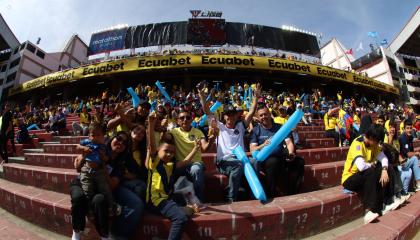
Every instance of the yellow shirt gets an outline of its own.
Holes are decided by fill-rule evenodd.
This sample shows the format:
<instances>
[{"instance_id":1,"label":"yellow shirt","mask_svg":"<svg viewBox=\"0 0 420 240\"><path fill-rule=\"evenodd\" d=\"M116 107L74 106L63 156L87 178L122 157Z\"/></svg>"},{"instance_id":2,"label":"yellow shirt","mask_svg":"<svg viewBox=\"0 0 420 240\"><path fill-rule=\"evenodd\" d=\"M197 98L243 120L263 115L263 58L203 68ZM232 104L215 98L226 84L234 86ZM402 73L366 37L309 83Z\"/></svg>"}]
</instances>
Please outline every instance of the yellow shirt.
<instances>
[{"instance_id":1,"label":"yellow shirt","mask_svg":"<svg viewBox=\"0 0 420 240\"><path fill-rule=\"evenodd\" d=\"M171 130L170 132L172 135L174 139L176 149L175 156L175 157L177 161L181 161L185 159L188 154L192 151L195 145L195 139L199 139L204 138L204 135L199 129L193 128L188 132L186 132L182 130L178 127ZM194 156L192 159L192 162L201 162L201 151L198 151Z\"/></svg>"},{"instance_id":2,"label":"yellow shirt","mask_svg":"<svg viewBox=\"0 0 420 240\"><path fill-rule=\"evenodd\" d=\"M330 117L329 118L328 113L329 112L325 113L324 118L325 129L326 131L329 130L335 129L335 128L337 124L337 119L334 117Z\"/></svg>"},{"instance_id":3,"label":"yellow shirt","mask_svg":"<svg viewBox=\"0 0 420 240\"><path fill-rule=\"evenodd\" d=\"M153 91L149 91L147 95L148 95L149 99L150 104L155 98L157 94L157 93Z\"/></svg>"},{"instance_id":4,"label":"yellow shirt","mask_svg":"<svg viewBox=\"0 0 420 240\"><path fill-rule=\"evenodd\" d=\"M85 113L81 112L80 115L80 123L85 125L89 125L90 123L90 117L89 113Z\"/></svg>"},{"instance_id":5,"label":"yellow shirt","mask_svg":"<svg viewBox=\"0 0 420 240\"><path fill-rule=\"evenodd\" d=\"M351 176L358 172L357 166L354 162L357 157L361 157L364 158L365 162L368 163L372 163L376 161L376 158L381 151L381 147L377 145L376 146L372 146L369 148L366 147L364 141L364 136L360 136L354 140L353 141L348 151L347 157L345 163L341 181L341 185L342 184Z\"/></svg>"},{"instance_id":6,"label":"yellow shirt","mask_svg":"<svg viewBox=\"0 0 420 240\"><path fill-rule=\"evenodd\" d=\"M165 192L165 184L169 187L170 183L171 185L170 179L172 175L175 166L174 162L169 162L165 163L156 157L152 158L147 167L149 171L148 170L148 175L146 195L146 202L151 203L155 206L157 206L164 200L168 198L169 192ZM166 174L166 182L164 182L164 179L159 171L163 170Z\"/></svg>"},{"instance_id":7,"label":"yellow shirt","mask_svg":"<svg viewBox=\"0 0 420 240\"><path fill-rule=\"evenodd\" d=\"M353 118L354 122L355 123L360 126L360 119L357 114L354 114Z\"/></svg>"},{"instance_id":8,"label":"yellow shirt","mask_svg":"<svg viewBox=\"0 0 420 240\"><path fill-rule=\"evenodd\" d=\"M401 135L404 131L404 121L401 121L400 126L400 133Z\"/></svg>"},{"instance_id":9,"label":"yellow shirt","mask_svg":"<svg viewBox=\"0 0 420 240\"><path fill-rule=\"evenodd\" d=\"M288 120L288 116L284 117L284 118L280 116L278 116L274 118L274 122L279 124L284 125L287 120Z\"/></svg>"},{"instance_id":10,"label":"yellow shirt","mask_svg":"<svg viewBox=\"0 0 420 240\"><path fill-rule=\"evenodd\" d=\"M384 128L385 126L386 132L390 132L389 131L390 120L386 120L385 123Z\"/></svg>"},{"instance_id":11,"label":"yellow shirt","mask_svg":"<svg viewBox=\"0 0 420 240\"><path fill-rule=\"evenodd\" d=\"M135 160L139 167L141 167L143 164L141 160L141 154L140 150L134 150L133 148L132 152L132 156L134 160Z\"/></svg>"}]
</instances>

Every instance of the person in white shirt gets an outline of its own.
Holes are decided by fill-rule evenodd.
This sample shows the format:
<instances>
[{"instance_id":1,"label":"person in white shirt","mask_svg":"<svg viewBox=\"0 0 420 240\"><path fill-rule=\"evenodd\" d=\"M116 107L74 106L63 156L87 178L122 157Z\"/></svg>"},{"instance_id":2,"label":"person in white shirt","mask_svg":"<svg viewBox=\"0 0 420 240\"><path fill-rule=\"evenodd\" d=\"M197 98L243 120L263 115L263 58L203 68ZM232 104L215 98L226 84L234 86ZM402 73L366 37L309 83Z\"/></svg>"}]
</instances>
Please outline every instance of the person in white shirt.
<instances>
[{"instance_id":1,"label":"person in white shirt","mask_svg":"<svg viewBox=\"0 0 420 240\"><path fill-rule=\"evenodd\" d=\"M218 121L210 111L208 106L205 101L205 95L203 90L199 89L200 102L201 102L204 111L207 115L210 122L215 120L217 123L217 128L219 129L219 133L216 139L217 148L216 165L219 172L229 177L228 194L226 199L230 202L236 201L243 173L243 165L241 161L237 159L235 155L231 152L237 147L240 146L245 149L244 140L245 132L253 118L253 117L256 110L257 102L261 92L261 85L257 84L255 91L253 91L253 101L250 110L243 120L238 120L237 110L231 105L225 106L223 113L223 119L224 123Z\"/></svg>"}]
</instances>

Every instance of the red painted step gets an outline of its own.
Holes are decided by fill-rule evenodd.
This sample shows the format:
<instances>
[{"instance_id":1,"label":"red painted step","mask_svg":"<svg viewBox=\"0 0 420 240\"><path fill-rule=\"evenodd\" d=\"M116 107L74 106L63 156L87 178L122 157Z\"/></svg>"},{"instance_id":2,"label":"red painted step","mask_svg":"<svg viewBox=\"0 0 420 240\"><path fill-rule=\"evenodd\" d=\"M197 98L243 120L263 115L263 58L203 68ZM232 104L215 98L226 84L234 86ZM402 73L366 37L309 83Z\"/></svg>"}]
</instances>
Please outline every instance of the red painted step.
<instances>
[{"instance_id":1,"label":"red painted step","mask_svg":"<svg viewBox=\"0 0 420 240\"><path fill-rule=\"evenodd\" d=\"M317 233L332 228L361 216L363 211L359 198L355 195L343 194L341 186L313 192L285 197L276 198L272 201L264 205L257 201L236 202L232 204L210 205L198 215L194 216L186 225L184 239L213 239L224 238L229 239L233 236L239 239L272 239L299 238ZM71 232L70 200L68 195L44 190L7 181L0 179L0 206L18 216L50 230L70 236ZM138 230L137 239L167 238L169 229L169 221L155 215L151 215L146 213Z\"/></svg>"},{"instance_id":2,"label":"red painted step","mask_svg":"<svg viewBox=\"0 0 420 240\"><path fill-rule=\"evenodd\" d=\"M323 126L297 126L296 128L298 132L317 131L325 131L325 127Z\"/></svg>"},{"instance_id":3,"label":"red painted step","mask_svg":"<svg viewBox=\"0 0 420 240\"><path fill-rule=\"evenodd\" d=\"M309 139L314 139L325 138L325 131L301 131L303 132L298 132L299 139L302 141L302 140Z\"/></svg>"},{"instance_id":4,"label":"red painted step","mask_svg":"<svg viewBox=\"0 0 420 240\"><path fill-rule=\"evenodd\" d=\"M338 161L336 162L324 163L309 165L305 165L304 180L304 184L302 184L302 190L304 192L317 190L335 186L340 185L341 181L341 178L344 166L345 161Z\"/></svg>"},{"instance_id":5,"label":"red painted step","mask_svg":"<svg viewBox=\"0 0 420 240\"><path fill-rule=\"evenodd\" d=\"M76 150L77 144L44 144L43 146L44 152L48 153L52 153L69 154L76 154L79 152Z\"/></svg>"},{"instance_id":6,"label":"red painted step","mask_svg":"<svg viewBox=\"0 0 420 240\"><path fill-rule=\"evenodd\" d=\"M39 166L20 164L11 163L3 165L4 178L10 181L64 193L68 192L68 185L78 174L72 167L66 168L59 168L42 165L43 166ZM312 165L305 166L305 174L304 181L302 185L302 189L304 192L322 189L333 186L337 186L340 182L344 161L340 162L336 162ZM207 169L205 173L206 177L205 182L207 191L206 192L206 200L210 202L223 202L225 197L224 189L228 186L228 177L219 173L215 170L209 171Z\"/></svg>"},{"instance_id":7,"label":"red painted step","mask_svg":"<svg viewBox=\"0 0 420 240\"><path fill-rule=\"evenodd\" d=\"M306 148L312 149L321 148L327 148L336 147L337 145L335 142L335 140L331 138L322 138L320 139L306 139L304 142L305 149Z\"/></svg>"},{"instance_id":8,"label":"red painted step","mask_svg":"<svg viewBox=\"0 0 420 240\"><path fill-rule=\"evenodd\" d=\"M410 239L418 233L420 229L420 193L417 193L409 199L407 204L403 205L399 209L392 211L385 215L378 218L378 222L376 222L361 226L344 235L337 237L337 240L371 239Z\"/></svg>"},{"instance_id":9,"label":"red painted step","mask_svg":"<svg viewBox=\"0 0 420 240\"><path fill-rule=\"evenodd\" d=\"M74 168L73 164L74 160L78 155L79 154L62 154L40 153L25 153L25 163L29 165L42 166L58 168Z\"/></svg>"},{"instance_id":10,"label":"red painted step","mask_svg":"<svg viewBox=\"0 0 420 240\"><path fill-rule=\"evenodd\" d=\"M79 144L81 140L86 139L89 137L87 136L59 136L60 143L65 144Z\"/></svg>"}]
</instances>

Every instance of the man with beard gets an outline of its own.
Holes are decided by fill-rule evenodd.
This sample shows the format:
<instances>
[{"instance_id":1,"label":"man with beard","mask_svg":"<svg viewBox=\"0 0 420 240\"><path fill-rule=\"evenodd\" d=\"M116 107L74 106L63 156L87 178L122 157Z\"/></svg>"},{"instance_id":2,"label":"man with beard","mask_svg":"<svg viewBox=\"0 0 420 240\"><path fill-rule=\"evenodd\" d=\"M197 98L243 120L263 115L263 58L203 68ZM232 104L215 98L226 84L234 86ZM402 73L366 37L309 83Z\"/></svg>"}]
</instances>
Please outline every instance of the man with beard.
<instances>
[{"instance_id":1,"label":"man with beard","mask_svg":"<svg viewBox=\"0 0 420 240\"><path fill-rule=\"evenodd\" d=\"M183 161L195 146L196 139L200 139L201 143L201 148L193 157L190 163L182 167L175 170L175 178L182 176L187 176L188 179L193 182L195 194L203 203L204 199L204 163L202 162L201 153L207 151L214 142L214 136L209 136L208 141L205 140L204 135L199 129L191 127L192 117L191 113L184 110L181 110L178 116L178 121L179 127L173 129L163 135L162 139L166 142L174 142L176 150L175 155L176 161Z\"/></svg>"},{"instance_id":2,"label":"man with beard","mask_svg":"<svg viewBox=\"0 0 420 240\"><path fill-rule=\"evenodd\" d=\"M278 196L277 186L279 178L281 178L281 182L284 186L284 193L288 195L297 193L303 178L304 168L304 162L303 158L295 156L295 147L292 139L289 135L268 157L265 161L256 163L258 169L265 173L266 181L262 181L268 197L270 198ZM266 105L262 104L258 106L257 117L259 124L252 129L250 141L250 148L251 152L258 151L269 144L272 136L280 129L282 125L274 123L269 110ZM293 178L290 178L290 183L288 180L288 175L292 172Z\"/></svg>"}]
</instances>

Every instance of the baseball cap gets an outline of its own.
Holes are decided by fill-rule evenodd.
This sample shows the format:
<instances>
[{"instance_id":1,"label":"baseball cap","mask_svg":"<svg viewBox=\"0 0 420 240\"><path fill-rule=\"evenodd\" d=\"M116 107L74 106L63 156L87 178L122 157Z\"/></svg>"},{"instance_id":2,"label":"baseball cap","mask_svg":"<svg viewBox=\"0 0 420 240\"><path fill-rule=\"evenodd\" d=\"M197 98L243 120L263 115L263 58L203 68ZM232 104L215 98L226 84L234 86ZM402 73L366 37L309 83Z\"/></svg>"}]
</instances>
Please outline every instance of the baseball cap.
<instances>
[{"instance_id":1,"label":"baseball cap","mask_svg":"<svg viewBox=\"0 0 420 240\"><path fill-rule=\"evenodd\" d=\"M237 110L234 106L230 105L226 105L223 110L223 112L224 114L235 113L237 112Z\"/></svg>"}]
</instances>

